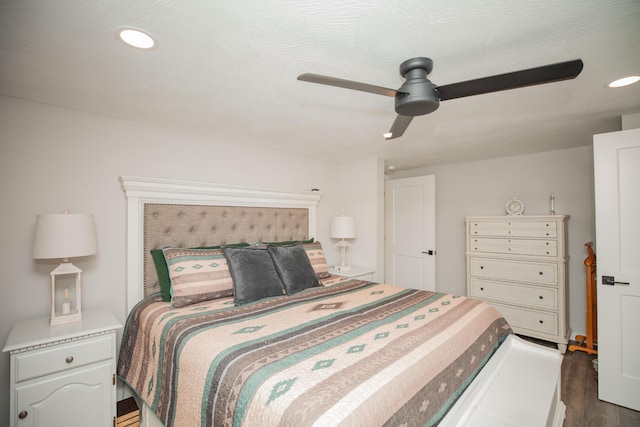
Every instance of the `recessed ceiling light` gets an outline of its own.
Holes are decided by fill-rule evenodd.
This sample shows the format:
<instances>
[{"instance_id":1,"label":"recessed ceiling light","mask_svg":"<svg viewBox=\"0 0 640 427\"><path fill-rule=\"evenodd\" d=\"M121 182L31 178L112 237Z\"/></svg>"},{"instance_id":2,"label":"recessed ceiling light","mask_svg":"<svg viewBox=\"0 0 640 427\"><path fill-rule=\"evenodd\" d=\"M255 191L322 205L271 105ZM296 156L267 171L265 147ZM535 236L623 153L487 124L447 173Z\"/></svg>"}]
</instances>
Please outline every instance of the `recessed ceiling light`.
<instances>
[{"instance_id":1,"label":"recessed ceiling light","mask_svg":"<svg viewBox=\"0 0 640 427\"><path fill-rule=\"evenodd\" d=\"M157 48L158 44L152 36L142 30L130 27L121 27L116 30L116 34L118 39L130 46L136 48L143 50L152 50Z\"/></svg>"},{"instance_id":2,"label":"recessed ceiling light","mask_svg":"<svg viewBox=\"0 0 640 427\"><path fill-rule=\"evenodd\" d=\"M626 86L633 84L639 81L640 81L640 76L634 75L635 76L630 76L619 79L614 81L608 84L610 85L607 86L614 88Z\"/></svg>"}]
</instances>

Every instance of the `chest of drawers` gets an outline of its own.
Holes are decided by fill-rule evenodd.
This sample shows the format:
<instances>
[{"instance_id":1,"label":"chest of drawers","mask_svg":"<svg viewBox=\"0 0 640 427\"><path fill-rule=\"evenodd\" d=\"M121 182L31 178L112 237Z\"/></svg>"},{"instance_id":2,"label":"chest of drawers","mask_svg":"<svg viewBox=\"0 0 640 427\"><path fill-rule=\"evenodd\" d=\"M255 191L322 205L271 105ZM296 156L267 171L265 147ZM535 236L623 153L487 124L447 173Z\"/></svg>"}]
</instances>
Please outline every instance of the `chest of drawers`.
<instances>
[{"instance_id":1,"label":"chest of drawers","mask_svg":"<svg viewBox=\"0 0 640 427\"><path fill-rule=\"evenodd\" d=\"M471 216L466 219L467 294L487 302L496 307L511 325L516 333L557 343L560 352L565 353L570 333L567 320L568 308L566 266L568 260L566 239L568 215L545 215L541 216Z\"/></svg>"}]
</instances>

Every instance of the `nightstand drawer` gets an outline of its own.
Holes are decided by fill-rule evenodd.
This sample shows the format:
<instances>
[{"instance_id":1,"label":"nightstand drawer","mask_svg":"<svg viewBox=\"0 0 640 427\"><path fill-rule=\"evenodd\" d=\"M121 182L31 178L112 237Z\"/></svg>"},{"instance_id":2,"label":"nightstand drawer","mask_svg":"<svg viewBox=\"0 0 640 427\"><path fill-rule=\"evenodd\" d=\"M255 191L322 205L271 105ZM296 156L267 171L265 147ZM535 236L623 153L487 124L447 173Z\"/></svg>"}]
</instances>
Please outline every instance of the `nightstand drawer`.
<instances>
[{"instance_id":1,"label":"nightstand drawer","mask_svg":"<svg viewBox=\"0 0 640 427\"><path fill-rule=\"evenodd\" d=\"M492 259L488 258L470 258L470 269L471 275L477 277L503 279L557 286L558 281L557 264L551 263L541 263L517 261Z\"/></svg>"},{"instance_id":2,"label":"nightstand drawer","mask_svg":"<svg viewBox=\"0 0 640 427\"><path fill-rule=\"evenodd\" d=\"M76 368L100 361L114 358L115 334L111 333L105 335L58 345L36 351L15 355L16 383L41 376Z\"/></svg>"}]
</instances>

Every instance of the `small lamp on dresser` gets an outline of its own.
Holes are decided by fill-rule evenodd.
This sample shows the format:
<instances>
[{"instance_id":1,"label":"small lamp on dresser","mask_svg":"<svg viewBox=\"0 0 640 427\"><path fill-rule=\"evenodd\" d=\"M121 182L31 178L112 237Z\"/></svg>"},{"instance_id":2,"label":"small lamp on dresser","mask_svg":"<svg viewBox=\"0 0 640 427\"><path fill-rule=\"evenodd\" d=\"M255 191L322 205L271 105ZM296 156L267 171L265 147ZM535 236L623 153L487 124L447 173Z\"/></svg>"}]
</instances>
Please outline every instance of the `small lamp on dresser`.
<instances>
[{"instance_id":1,"label":"small lamp on dresser","mask_svg":"<svg viewBox=\"0 0 640 427\"><path fill-rule=\"evenodd\" d=\"M345 216L333 217L331 228L331 238L342 239L336 245L336 262L335 267L336 271L343 272L349 271L351 267L351 244L345 239L352 239L356 237L356 231L354 218Z\"/></svg>"},{"instance_id":2,"label":"small lamp on dresser","mask_svg":"<svg viewBox=\"0 0 640 427\"><path fill-rule=\"evenodd\" d=\"M82 321L81 306L81 270L70 262L70 258L94 255L97 251L97 240L93 215L85 214L72 214L66 211L62 214L51 214L37 215L35 229L32 255L34 259L62 259L62 263L50 273L51 277L51 304L50 325L53 326ZM62 285L65 289L59 289Z\"/></svg>"}]
</instances>

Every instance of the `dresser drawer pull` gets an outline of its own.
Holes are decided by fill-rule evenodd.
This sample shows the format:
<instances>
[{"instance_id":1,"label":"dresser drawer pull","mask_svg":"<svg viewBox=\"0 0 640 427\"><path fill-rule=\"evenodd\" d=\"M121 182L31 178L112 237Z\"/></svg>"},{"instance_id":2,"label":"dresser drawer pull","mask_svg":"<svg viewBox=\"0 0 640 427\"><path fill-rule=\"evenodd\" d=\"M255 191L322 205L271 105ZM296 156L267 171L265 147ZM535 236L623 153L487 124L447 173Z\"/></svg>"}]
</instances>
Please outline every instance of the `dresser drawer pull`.
<instances>
[{"instance_id":1,"label":"dresser drawer pull","mask_svg":"<svg viewBox=\"0 0 640 427\"><path fill-rule=\"evenodd\" d=\"M481 287L480 290L483 291L484 291L484 287Z\"/></svg>"},{"instance_id":2,"label":"dresser drawer pull","mask_svg":"<svg viewBox=\"0 0 640 427\"><path fill-rule=\"evenodd\" d=\"M543 276L541 275L545 274L541 271L539 273L539 275Z\"/></svg>"},{"instance_id":3,"label":"dresser drawer pull","mask_svg":"<svg viewBox=\"0 0 640 427\"><path fill-rule=\"evenodd\" d=\"M545 322L543 320L539 320L539 323L542 324Z\"/></svg>"},{"instance_id":4,"label":"dresser drawer pull","mask_svg":"<svg viewBox=\"0 0 640 427\"><path fill-rule=\"evenodd\" d=\"M24 419L28 416L28 412L23 410L23 411L20 412L18 416L19 419Z\"/></svg>"},{"instance_id":5,"label":"dresser drawer pull","mask_svg":"<svg viewBox=\"0 0 640 427\"><path fill-rule=\"evenodd\" d=\"M480 266L480 269L484 269L484 266Z\"/></svg>"},{"instance_id":6,"label":"dresser drawer pull","mask_svg":"<svg viewBox=\"0 0 640 427\"><path fill-rule=\"evenodd\" d=\"M73 356L68 356L66 359L66 363L70 364L70 362L71 364L74 360Z\"/></svg>"},{"instance_id":7,"label":"dresser drawer pull","mask_svg":"<svg viewBox=\"0 0 640 427\"><path fill-rule=\"evenodd\" d=\"M541 294L539 297L540 300L543 300L544 298Z\"/></svg>"}]
</instances>

